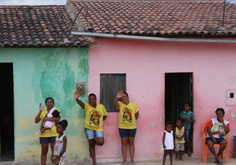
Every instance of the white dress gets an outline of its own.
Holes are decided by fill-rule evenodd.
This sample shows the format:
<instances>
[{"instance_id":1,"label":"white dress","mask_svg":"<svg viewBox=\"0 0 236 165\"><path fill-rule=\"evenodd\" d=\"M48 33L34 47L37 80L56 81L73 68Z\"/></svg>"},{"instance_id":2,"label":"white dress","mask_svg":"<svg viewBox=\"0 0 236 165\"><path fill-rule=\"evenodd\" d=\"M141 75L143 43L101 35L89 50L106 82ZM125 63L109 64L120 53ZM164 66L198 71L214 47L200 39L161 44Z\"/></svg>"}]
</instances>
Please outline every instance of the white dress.
<instances>
[{"instance_id":1,"label":"white dress","mask_svg":"<svg viewBox=\"0 0 236 165\"><path fill-rule=\"evenodd\" d=\"M172 129L170 133L165 130L164 132L166 133L164 143L166 147L165 150L173 150L174 148L173 133Z\"/></svg>"}]
</instances>

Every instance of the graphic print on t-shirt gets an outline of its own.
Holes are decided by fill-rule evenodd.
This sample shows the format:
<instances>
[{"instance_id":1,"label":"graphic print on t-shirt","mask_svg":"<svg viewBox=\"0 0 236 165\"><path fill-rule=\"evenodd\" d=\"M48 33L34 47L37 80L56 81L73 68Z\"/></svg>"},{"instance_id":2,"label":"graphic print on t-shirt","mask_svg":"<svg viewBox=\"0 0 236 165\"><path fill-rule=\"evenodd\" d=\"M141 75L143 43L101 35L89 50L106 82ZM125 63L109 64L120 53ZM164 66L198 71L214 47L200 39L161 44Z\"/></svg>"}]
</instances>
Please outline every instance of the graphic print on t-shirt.
<instances>
[{"instance_id":1,"label":"graphic print on t-shirt","mask_svg":"<svg viewBox=\"0 0 236 165\"><path fill-rule=\"evenodd\" d=\"M123 109L123 122L128 121L126 122L132 123L132 110L126 107Z\"/></svg>"},{"instance_id":2,"label":"graphic print on t-shirt","mask_svg":"<svg viewBox=\"0 0 236 165\"><path fill-rule=\"evenodd\" d=\"M216 136L221 137L225 136L225 132L223 126L223 124L215 123L213 127L212 126L212 130L211 130L213 135L218 135Z\"/></svg>"},{"instance_id":3,"label":"graphic print on t-shirt","mask_svg":"<svg viewBox=\"0 0 236 165\"><path fill-rule=\"evenodd\" d=\"M94 124L95 126L99 126L100 122L100 117L102 116L100 112L95 110L92 110L90 113L91 117L90 118L90 124L88 125Z\"/></svg>"}]
</instances>

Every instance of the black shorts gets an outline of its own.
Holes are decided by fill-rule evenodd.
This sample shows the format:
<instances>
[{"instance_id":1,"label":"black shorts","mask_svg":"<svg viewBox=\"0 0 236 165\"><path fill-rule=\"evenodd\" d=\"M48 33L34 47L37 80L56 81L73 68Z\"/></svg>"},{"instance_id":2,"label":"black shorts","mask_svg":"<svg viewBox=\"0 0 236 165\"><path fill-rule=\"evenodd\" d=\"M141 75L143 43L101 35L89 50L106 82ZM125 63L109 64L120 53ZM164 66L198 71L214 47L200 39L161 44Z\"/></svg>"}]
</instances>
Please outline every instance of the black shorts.
<instances>
[{"instance_id":1,"label":"black shorts","mask_svg":"<svg viewBox=\"0 0 236 165\"><path fill-rule=\"evenodd\" d=\"M120 137L122 138L131 137L135 137L136 132L136 128L134 129L121 129L119 128Z\"/></svg>"},{"instance_id":2,"label":"black shorts","mask_svg":"<svg viewBox=\"0 0 236 165\"><path fill-rule=\"evenodd\" d=\"M40 144L46 144L50 143L54 144L55 142L55 138L57 137L41 137L39 138L40 140Z\"/></svg>"}]
</instances>

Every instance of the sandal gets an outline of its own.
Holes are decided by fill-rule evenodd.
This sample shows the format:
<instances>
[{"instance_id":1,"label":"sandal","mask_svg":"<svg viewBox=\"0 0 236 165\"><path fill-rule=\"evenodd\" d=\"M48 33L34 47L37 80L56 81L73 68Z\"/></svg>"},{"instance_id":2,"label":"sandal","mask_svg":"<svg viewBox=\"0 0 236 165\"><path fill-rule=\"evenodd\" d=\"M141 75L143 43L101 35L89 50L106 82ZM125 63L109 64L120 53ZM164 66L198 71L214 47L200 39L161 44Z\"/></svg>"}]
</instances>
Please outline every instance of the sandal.
<instances>
[{"instance_id":1,"label":"sandal","mask_svg":"<svg viewBox=\"0 0 236 165\"><path fill-rule=\"evenodd\" d=\"M221 162L215 161L213 162L216 164L223 165L224 163L224 161L219 161Z\"/></svg>"},{"instance_id":2,"label":"sandal","mask_svg":"<svg viewBox=\"0 0 236 165\"><path fill-rule=\"evenodd\" d=\"M123 164L121 165L127 165L129 163L127 162L123 162Z\"/></svg>"}]
</instances>

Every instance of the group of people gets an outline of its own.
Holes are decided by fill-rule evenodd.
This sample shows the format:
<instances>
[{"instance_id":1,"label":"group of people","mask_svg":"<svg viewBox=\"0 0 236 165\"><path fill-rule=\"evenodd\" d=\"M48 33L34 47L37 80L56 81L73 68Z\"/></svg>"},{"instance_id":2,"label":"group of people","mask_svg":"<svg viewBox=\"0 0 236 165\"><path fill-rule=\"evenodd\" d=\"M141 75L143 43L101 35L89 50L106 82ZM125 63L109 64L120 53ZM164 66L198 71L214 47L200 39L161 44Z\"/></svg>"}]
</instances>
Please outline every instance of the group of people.
<instances>
[{"instance_id":1,"label":"group of people","mask_svg":"<svg viewBox=\"0 0 236 165\"><path fill-rule=\"evenodd\" d=\"M61 117L59 109L54 107L54 102L53 98L47 98L45 102L47 108L42 107L42 103L40 103L40 110L35 119L35 123L42 121L40 131L36 133L40 135L40 142L42 150L41 155L41 165L46 165L46 160L49 143L52 151L51 162L57 165L64 165L64 160L67 142L67 138L64 133L64 132L68 124L69 123L65 120L60 121ZM193 112L191 112L191 102L185 102L185 111L182 111L176 122L176 127L173 131L173 124L170 120L166 122L165 129L162 140L164 150L163 165L165 164L166 156L170 154L170 164L172 164L172 153L175 148L176 154L176 160L183 160L182 158L185 148L184 144L186 143L188 155L191 156L190 147L190 132L192 123L195 121ZM127 145L129 145L130 160L130 164L134 165L134 142L136 131L136 121L139 116L139 110L136 104L129 101L129 97L127 93L119 90L113 104L119 109L119 132L121 140L121 147L123 159L123 165L128 164L127 159ZM88 140L89 146L89 151L94 165L96 165L95 146L96 145L102 146L104 143L103 122L107 117L107 113L106 108L101 104L98 105L96 95L92 93L88 96L89 103L83 103L79 98L79 93L76 91L74 95L75 100L81 107L85 111L84 130ZM215 112L217 117L211 120L208 125L206 140L206 144L208 145L209 149L215 157L215 163L221 165L224 163L219 158L219 157L226 147L226 140L222 137L230 131L229 122L223 119L225 112L223 108L218 108ZM216 154L213 145L217 143L221 145L218 154Z\"/></svg>"},{"instance_id":2,"label":"group of people","mask_svg":"<svg viewBox=\"0 0 236 165\"><path fill-rule=\"evenodd\" d=\"M42 122L40 129L36 134L40 134L40 143L42 148L41 159L41 165L46 165L46 160L48 149L49 142L51 149L52 153L51 160L53 164L60 165L64 165L64 161L65 153L66 149L67 139L64 132L68 124L66 120L60 121L61 117L59 109L54 107L54 100L51 98L47 98L45 102L47 108L42 107L42 105L40 102L40 110L38 114L35 119L35 123ZM121 144L123 160L123 165L128 164L127 159L127 145L129 145L130 160L130 164L134 165L134 140L136 132L136 121L139 116L139 110L136 104L129 101L129 97L127 93L120 90L114 100L114 104L119 110L119 131L121 140ZM103 125L103 121L107 118L107 113L106 109L103 105L96 102L97 100L96 95L92 93L88 96L89 103L83 103L79 98L79 93L75 90L74 96L75 100L81 107L85 111L84 130L88 140L89 146L89 152L92 159L94 165L96 165L95 145L102 146L104 143Z\"/></svg>"},{"instance_id":3,"label":"group of people","mask_svg":"<svg viewBox=\"0 0 236 165\"><path fill-rule=\"evenodd\" d=\"M191 111L191 103L186 101L185 106L185 111L182 111L179 117L176 122L176 127L173 132L173 124L171 121L167 121L165 127L165 132L164 130L162 141L164 150L163 161L163 165L165 165L166 157L169 153L170 159L170 164L172 165L173 160L172 155L173 150L175 150L176 154L176 160L183 160L182 156L183 156L185 149L184 143L185 144L187 145L187 152L189 156L191 156L190 149L190 137L189 139L190 134L189 133L191 129L191 124L195 122L194 118L194 114ZM209 149L214 156L215 158L215 163L221 165L223 165L224 162L219 159L220 155L222 154L226 147L226 141L224 138L225 134L228 134L230 130L229 122L225 120L224 119L225 112L223 108L217 108L215 112L217 117L212 119L211 120L208 124L207 126L207 130L206 143L207 144ZM218 153L216 154L215 150L213 146L215 144L220 144L220 148Z\"/></svg>"}]
</instances>

